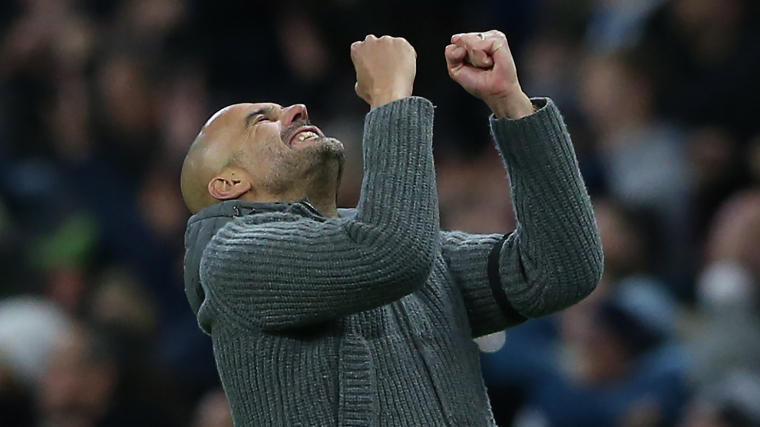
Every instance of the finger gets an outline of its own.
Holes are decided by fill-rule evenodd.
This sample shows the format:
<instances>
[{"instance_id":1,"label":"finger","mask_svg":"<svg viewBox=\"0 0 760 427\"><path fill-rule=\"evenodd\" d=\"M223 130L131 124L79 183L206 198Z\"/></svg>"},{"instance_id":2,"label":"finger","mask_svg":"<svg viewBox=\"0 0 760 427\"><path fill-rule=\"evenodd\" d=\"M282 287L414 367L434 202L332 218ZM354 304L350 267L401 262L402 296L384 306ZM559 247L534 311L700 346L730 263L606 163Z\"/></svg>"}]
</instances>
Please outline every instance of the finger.
<instances>
[{"instance_id":1,"label":"finger","mask_svg":"<svg viewBox=\"0 0 760 427\"><path fill-rule=\"evenodd\" d=\"M475 81L478 77L479 73L485 72L475 67L464 65L460 65L449 69L449 75L451 79L460 84L463 84L463 82L471 82Z\"/></svg>"},{"instance_id":2,"label":"finger","mask_svg":"<svg viewBox=\"0 0 760 427\"><path fill-rule=\"evenodd\" d=\"M506 38L503 33L493 30L486 33L470 33L464 34L454 43L458 46L475 49L480 49L489 54L497 50L498 45L508 46Z\"/></svg>"},{"instance_id":3,"label":"finger","mask_svg":"<svg viewBox=\"0 0 760 427\"><path fill-rule=\"evenodd\" d=\"M460 34L456 34L451 37L451 43L453 44L457 42L464 34L462 33L458 33Z\"/></svg>"},{"instance_id":4,"label":"finger","mask_svg":"<svg viewBox=\"0 0 760 427\"><path fill-rule=\"evenodd\" d=\"M473 37L469 35L464 35L456 45L465 47L468 52L468 56L467 61L478 67L484 68L488 68L492 66L496 57L503 61L508 59L511 54L509 48L506 38L500 37L488 37L483 41L476 35Z\"/></svg>"},{"instance_id":5,"label":"finger","mask_svg":"<svg viewBox=\"0 0 760 427\"><path fill-rule=\"evenodd\" d=\"M506 38L500 37L492 37L486 39L483 49L490 57L500 50L504 49L503 52L509 52L509 46Z\"/></svg>"},{"instance_id":6,"label":"finger","mask_svg":"<svg viewBox=\"0 0 760 427\"><path fill-rule=\"evenodd\" d=\"M504 52L509 52L509 48L508 41L504 33L500 31L496 30L491 30L483 33L485 39L481 41L483 42L476 45L481 48L490 56L504 48L506 48Z\"/></svg>"},{"instance_id":7,"label":"finger","mask_svg":"<svg viewBox=\"0 0 760 427\"><path fill-rule=\"evenodd\" d=\"M504 33L500 31L496 30L490 30L484 33L483 33L485 38L497 38L506 39L506 37Z\"/></svg>"},{"instance_id":8,"label":"finger","mask_svg":"<svg viewBox=\"0 0 760 427\"><path fill-rule=\"evenodd\" d=\"M368 98L366 97L364 92L361 89L358 82L355 85L355 92L359 98L360 98L366 101L367 102L369 102Z\"/></svg>"},{"instance_id":9,"label":"finger","mask_svg":"<svg viewBox=\"0 0 760 427\"><path fill-rule=\"evenodd\" d=\"M467 54L467 50L463 48L452 44L446 47L445 52L445 57L448 65L451 66L454 64L462 63Z\"/></svg>"},{"instance_id":10,"label":"finger","mask_svg":"<svg viewBox=\"0 0 760 427\"><path fill-rule=\"evenodd\" d=\"M483 68L489 68L493 65L493 61L491 57L484 51L480 49L467 48L468 55L467 56L467 61L471 64L476 67Z\"/></svg>"},{"instance_id":11,"label":"finger","mask_svg":"<svg viewBox=\"0 0 760 427\"><path fill-rule=\"evenodd\" d=\"M458 46L466 47L481 48L486 41L480 37L480 33L467 33L460 36L454 44Z\"/></svg>"},{"instance_id":12,"label":"finger","mask_svg":"<svg viewBox=\"0 0 760 427\"><path fill-rule=\"evenodd\" d=\"M494 63L507 64L514 61L508 44L505 38L494 38L487 40L490 42L484 50Z\"/></svg>"},{"instance_id":13,"label":"finger","mask_svg":"<svg viewBox=\"0 0 760 427\"><path fill-rule=\"evenodd\" d=\"M467 61L474 66L482 68L489 68L493 65L493 61L486 52L486 49L490 49L491 40L484 40L480 38L480 33L468 33L461 36L454 45L465 48L468 52Z\"/></svg>"}]
</instances>

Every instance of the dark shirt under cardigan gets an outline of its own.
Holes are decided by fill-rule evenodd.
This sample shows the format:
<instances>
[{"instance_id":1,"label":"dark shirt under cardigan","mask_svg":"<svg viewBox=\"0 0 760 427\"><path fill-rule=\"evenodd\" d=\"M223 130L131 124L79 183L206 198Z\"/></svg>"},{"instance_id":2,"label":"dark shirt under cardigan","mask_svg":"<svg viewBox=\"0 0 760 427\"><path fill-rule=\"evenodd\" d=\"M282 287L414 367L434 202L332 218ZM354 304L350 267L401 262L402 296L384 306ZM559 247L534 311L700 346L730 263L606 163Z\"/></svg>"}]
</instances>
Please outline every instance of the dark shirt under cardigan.
<instances>
[{"instance_id":1,"label":"dark shirt under cardigan","mask_svg":"<svg viewBox=\"0 0 760 427\"><path fill-rule=\"evenodd\" d=\"M603 254L590 200L580 175L569 135L555 105L548 99L533 99L537 113L519 120L491 119L492 133L508 170L518 227L506 237L441 231L432 149L434 107L426 98L408 97L375 109L366 116L363 140L364 176L360 202L355 210L341 210L338 218L326 218L305 200L293 204L228 201L207 208L190 218L186 235L186 293L202 329L211 336L217 365L237 427L268 426L495 426L480 371L478 348L471 338L502 330L526 319L550 314L580 301L594 289L602 272Z\"/></svg>"}]
</instances>

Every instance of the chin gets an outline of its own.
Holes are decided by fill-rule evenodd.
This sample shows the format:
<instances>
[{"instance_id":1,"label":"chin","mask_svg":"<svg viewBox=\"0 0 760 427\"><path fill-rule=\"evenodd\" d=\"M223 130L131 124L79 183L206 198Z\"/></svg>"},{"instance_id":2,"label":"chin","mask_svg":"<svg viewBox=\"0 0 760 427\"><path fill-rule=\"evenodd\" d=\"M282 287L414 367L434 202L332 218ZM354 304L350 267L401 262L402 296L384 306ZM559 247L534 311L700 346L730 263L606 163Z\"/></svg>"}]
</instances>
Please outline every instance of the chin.
<instances>
[{"instance_id":1,"label":"chin","mask_svg":"<svg viewBox=\"0 0 760 427\"><path fill-rule=\"evenodd\" d=\"M334 138L330 137L321 137L315 138L312 142L298 147L298 151L305 151L330 152L334 152L342 154L344 150L343 144L338 140Z\"/></svg>"},{"instance_id":2,"label":"chin","mask_svg":"<svg viewBox=\"0 0 760 427\"><path fill-rule=\"evenodd\" d=\"M335 182L341 179L344 162L344 146L338 139L327 137L320 137L289 151L273 165L272 170L268 178L267 188L270 193L277 194L293 190L293 188L306 188L335 186Z\"/></svg>"}]
</instances>

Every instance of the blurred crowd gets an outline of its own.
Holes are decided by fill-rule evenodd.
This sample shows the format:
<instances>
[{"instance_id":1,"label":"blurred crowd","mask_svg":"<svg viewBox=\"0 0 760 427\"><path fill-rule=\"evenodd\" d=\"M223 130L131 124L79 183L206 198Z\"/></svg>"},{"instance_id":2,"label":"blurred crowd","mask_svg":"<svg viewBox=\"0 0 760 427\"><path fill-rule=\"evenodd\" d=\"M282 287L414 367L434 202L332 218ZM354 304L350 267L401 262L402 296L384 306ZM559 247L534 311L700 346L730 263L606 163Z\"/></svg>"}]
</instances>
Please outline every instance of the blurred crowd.
<instances>
[{"instance_id":1,"label":"blurred crowd","mask_svg":"<svg viewBox=\"0 0 760 427\"><path fill-rule=\"evenodd\" d=\"M494 412L500 426L760 427L760 109L760 4L757 0L287 0L270 2L179 0L5 0L0 3L0 427L232 426L229 410L217 378L209 339L201 333L182 293L183 232L188 216L179 191L179 170L187 149L205 120L220 107L237 102L305 103L313 122L346 144L347 165L339 195L339 206L355 206L361 181L361 134L366 105L354 95L349 45L369 33L404 36L420 54L415 93L436 103L435 147L443 228L480 233L507 232L515 227L505 170L488 136L487 108L448 79L442 51L453 33L495 28L507 33L526 94L551 97L564 113L595 208L605 247L605 275L597 291L582 303L562 313L478 340Z\"/></svg>"}]
</instances>

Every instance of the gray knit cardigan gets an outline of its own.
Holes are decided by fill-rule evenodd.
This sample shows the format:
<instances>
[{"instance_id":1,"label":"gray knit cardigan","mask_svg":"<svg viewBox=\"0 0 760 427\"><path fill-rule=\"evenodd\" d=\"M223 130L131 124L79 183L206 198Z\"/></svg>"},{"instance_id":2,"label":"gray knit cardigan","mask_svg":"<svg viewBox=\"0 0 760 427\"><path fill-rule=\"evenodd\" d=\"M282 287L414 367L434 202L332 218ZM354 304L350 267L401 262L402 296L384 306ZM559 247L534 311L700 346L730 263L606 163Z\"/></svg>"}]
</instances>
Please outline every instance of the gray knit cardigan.
<instances>
[{"instance_id":1,"label":"gray knit cardigan","mask_svg":"<svg viewBox=\"0 0 760 427\"><path fill-rule=\"evenodd\" d=\"M432 149L434 108L428 100L409 96L376 109L367 114L363 138L364 176L360 202L355 210L341 210L338 218L325 218L306 200L293 204L228 201L204 209L189 220L186 236L185 291L202 329L211 336L218 370L232 409L235 426L342 426L495 426L480 371L478 348L471 338L499 331L527 319L547 315L576 303L593 291L602 273L602 248L591 206L561 114L549 99L533 99L537 113L519 120L491 119L492 134L508 169L518 228L506 237L441 231Z\"/></svg>"}]
</instances>

